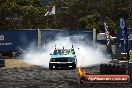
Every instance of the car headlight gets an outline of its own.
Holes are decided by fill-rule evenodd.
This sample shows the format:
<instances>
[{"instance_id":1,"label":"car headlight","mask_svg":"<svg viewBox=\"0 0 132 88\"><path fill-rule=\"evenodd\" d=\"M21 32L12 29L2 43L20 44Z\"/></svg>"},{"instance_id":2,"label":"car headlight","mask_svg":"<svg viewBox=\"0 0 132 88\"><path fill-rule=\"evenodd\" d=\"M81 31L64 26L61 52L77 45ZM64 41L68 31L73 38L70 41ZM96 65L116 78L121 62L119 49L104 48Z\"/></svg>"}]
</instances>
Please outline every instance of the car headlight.
<instances>
[{"instance_id":1,"label":"car headlight","mask_svg":"<svg viewBox=\"0 0 132 88\"><path fill-rule=\"evenodd\" d=\"M75 59L72 60L75 61Z\"/></svg>"},{"instance_id":2,"label":"car headlight","mask_svg":"<svg viewBox=\"0 0 132 88\"><path fill-rule=\"evenodd\" d=\"M69 61L71 61L70 57L68 60Z\"/></svg>"},{"instance_id":3,"label":"car headlight","mask_svg":"<svg viewBox=\"0 0 132 88\"><path fill-rule=\"evenodd\" d=\"M55 59L50 59L51 62L55 62Z\"/></svg>"}]
</instances>

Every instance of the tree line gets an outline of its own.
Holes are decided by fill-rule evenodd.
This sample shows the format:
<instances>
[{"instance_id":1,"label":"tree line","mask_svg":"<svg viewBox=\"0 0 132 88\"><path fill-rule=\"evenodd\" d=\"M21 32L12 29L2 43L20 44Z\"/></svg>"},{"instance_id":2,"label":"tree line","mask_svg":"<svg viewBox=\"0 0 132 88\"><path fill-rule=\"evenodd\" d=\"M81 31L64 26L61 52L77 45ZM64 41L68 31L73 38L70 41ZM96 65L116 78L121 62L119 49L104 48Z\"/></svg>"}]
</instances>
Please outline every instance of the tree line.
<instances>
[{"instance_id":1,"label":"tree line","mask_svg":"<svg viewBox=\"0 0 132 88\"><path fill-rule=\"evenodd\" d=\"M94 28L100 31L104 30L104 26L103 24L105 17L109 18L107 19L110 31L111 30L117 30L119 25L119 19L120 17L124 17L126 21L127 26L130 27L132 26L131 23L131 17L132 19L130 8L131 10L130 2L131 4L131 0L50 0L47 5L47 0L0 0L0 30L20 29L40 29L53 28L66 29L64 28L73 29L83 29ZM56 8L56 13L52 15L44 16L48 9L53 7L54 5Z\"/></svg>"}]
</instances>

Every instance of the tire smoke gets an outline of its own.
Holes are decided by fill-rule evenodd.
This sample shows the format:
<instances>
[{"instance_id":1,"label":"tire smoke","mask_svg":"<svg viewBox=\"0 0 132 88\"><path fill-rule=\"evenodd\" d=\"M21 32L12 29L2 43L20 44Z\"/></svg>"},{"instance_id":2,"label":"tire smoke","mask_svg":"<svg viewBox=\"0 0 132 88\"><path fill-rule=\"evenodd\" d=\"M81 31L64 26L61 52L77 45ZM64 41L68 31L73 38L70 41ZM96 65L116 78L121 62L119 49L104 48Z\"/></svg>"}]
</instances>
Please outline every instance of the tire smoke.
<instances>
[{"instance_id":1,"label":"tire smoke","mask_svg":"<svg viewBox=\"0 0 132 88\"><path fill-rule=\"evenodd\" d=\"M44 67L48 67L49 66L50 54L53 53L54 48L55 50L55 46L56 44L56 48L61 49L64 47L65 49L69 49L73 47L71 46L74 45L75 53L76 51L77 59L78 63L77 66L90 66L99 64L108 62L109 60L108 58L107 60L101 49L96 49L91 47L83 41L79 41L73 42L70 40L70 37L61 37L63 36L59 37L59 35L55 40L50 42L45 45L43 45L43 47L38 49L36 46L32 46L27 49L23 55L24 61L31 64L35 65L39 65Z\"/></svg>"}]
</instances>

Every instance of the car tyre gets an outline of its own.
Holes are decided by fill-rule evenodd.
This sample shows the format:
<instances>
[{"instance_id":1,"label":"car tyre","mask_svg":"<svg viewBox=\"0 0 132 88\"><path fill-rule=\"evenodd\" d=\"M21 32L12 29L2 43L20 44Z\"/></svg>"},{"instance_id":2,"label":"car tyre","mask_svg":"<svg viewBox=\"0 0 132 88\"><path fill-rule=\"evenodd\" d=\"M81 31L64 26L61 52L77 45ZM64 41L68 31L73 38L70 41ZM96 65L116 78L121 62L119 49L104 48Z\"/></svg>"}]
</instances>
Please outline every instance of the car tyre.
<instances>
[{"instance_id":1,"label":"car tyre","mask_svg":"<svg viewBox=\"0 0 132 88\"><path fill-rule=\"evenodd\" d=\"M72 69L76 69L76 64L73 64L72 67Z\"/></svg>"},{"instance_id":2,"label":"car tyre","mask_svg":"<svg viewBox=\"0 0 132 88\"><path fill-rule=\"evenodd\" d=\"M50 63L49 65L49 69L52 70L53 70L53 67Z\"/></svg>"}]
</instances>

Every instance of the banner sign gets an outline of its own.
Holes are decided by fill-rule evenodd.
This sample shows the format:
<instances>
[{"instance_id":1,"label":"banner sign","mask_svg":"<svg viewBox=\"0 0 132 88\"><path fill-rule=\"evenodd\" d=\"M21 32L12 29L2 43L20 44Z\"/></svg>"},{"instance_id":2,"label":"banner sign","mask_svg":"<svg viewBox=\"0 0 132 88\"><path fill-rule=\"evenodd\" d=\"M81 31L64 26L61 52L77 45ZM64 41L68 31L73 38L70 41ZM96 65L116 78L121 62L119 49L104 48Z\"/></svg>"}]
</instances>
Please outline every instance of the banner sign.
<instances>
[{"instance_id":1,"label":"banner sign","mask_svg":"<svg viewBox=\"0 0 132 88\"><path fill-rule=\"evenodd\" d=\"M132 29L130 28L127 29L128 39L128 49L132 49Z\"/></svg>"},{"instance_id":2,"label":"banner sign","mask_svg":"<svg viewBox=\"0 0 132 88\"><path fill-rule=\"evenodd\" d=\"M20 49L27 49L28 47L29 46L34 43L36 44L34 45L38 45L35 43L38 39L38 31L36 30L12 30L8 31L0 31L0 50L1 52L5 52L12 51L12 52L17 51Z\"/></svg>"},{"instance_id":3,"label":"banner sign","mask_svg":"<svg viewBox=\"0 0 132 88\"><path fill-rule=\"evenodd\" d=\"M107 40L106 46L109 46L110 44L110 35L109 34L107 22L104 22L105 32L106 38L106 42Z\"/></svg>"},{"instance_id":4,"label":"banner sign","mask_svg":"<svg viewBox=\"0 0 132 88\"><path fill-rule=\"evenodd\" d=\"M119 25L120 26L117 34L117 38L118 42L117 46L118 52L122 53L126 53L128 49L128 39L127 30L124 19L122 18L120 18Z\"/></svg>"},{"instance_id":5,"label":"banner sign","mask_svg":"<svg viewBox=\"0 0 132 88\"><path fill-rule=\"evenodd\" d=\"M106 50L108 54L112 54L111 42L110 35L108 28L107 21L105 19L104 26L105 30L106 42Z\"/></svg>"},{"instance_id":6,"label":"banner sign","mask_svg":"<svg viewBox=\"0 0 132 88\"><path fill-rule=\"evenodd\" d=\"M99 83L129 83L130 79L129 75L85 75L84 77L86 78L86 82Z\"/></svg>"},{"instance_id":7,"label":"banner sign","mask_svg":"<svg viewBox=\"0 0 132 88\"><path fill-rule=\"evenodd\" d=\"M74 30L70 29L61 30L53 29L55 30L51 29L53 30L48 29L50 30L42 30L42 42L43 46L45 46L49 44L50 42L54 42L55 43L54 41L57 41L59 38L60 40L64 38L64 39L67 38L72 42L70 43L79 44L84 44L84 43L88 45L88 46L92 46L93 42L93 31L90 31L86 29L76 30L78 29ZM66 40L62 41L65 42L65 41Z\"/></svg>"}]
</instances>

